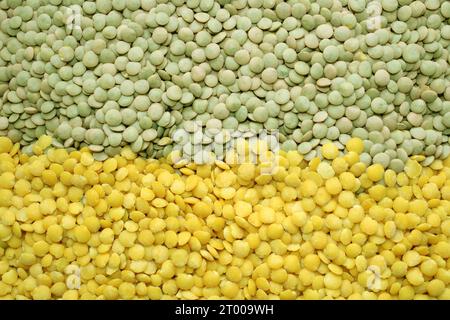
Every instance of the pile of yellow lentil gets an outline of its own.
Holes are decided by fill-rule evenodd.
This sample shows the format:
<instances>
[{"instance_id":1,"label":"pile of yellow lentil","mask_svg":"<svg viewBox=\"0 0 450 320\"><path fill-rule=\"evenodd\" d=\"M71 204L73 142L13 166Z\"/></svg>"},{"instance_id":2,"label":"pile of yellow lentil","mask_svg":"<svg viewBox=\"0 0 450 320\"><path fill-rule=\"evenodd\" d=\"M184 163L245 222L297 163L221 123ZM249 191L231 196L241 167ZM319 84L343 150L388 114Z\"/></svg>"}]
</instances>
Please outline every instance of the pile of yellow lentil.
<instances>
[{"instance_id":1,"label":"pile of yellow lentil","mask_svg":"<svg viewBox=\"0 0 450 320\"><path fill-rule=\"evenodd\" d=\"M428 167L421 167L422 156L413 157L407 162L404 172L398 174L377 164L367 167L358 159L364 144L357 138L349 139L343 157L332 143L321 148L324 160L314 159L307 163L297 151L281 152L275 156L277 165L271 174L261 174L263 163L230 165L219 161L211 165L175 164L171 158L157 160L140 158L126 148L118 155L102 162L96 161L87 148L71 152L49 148L52 139L43 135L34 146L32 156L20 152L20 146L0 136L0 298L5 299L429 299L450 299L450 159L436 161Z\"/></svg>"}]
</instances>

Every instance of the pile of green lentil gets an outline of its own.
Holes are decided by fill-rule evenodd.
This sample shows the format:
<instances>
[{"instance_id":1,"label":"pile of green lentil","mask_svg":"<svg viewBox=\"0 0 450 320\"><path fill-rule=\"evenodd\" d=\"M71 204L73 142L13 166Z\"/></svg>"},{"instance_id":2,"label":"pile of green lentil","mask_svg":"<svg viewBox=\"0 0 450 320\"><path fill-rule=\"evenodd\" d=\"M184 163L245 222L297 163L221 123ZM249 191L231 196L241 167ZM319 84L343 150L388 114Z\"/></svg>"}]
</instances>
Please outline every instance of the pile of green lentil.
<instances>
[{"instance_id":1,"label":"pile of green lentil","mask_svg":"<svg viewBox=\"0 0 450 320\"><path fill-rule=\"evenodd\" d=\"M298 150L308 160L320 156L320 147L331 140L342 151L346 142L353 136L365 141L361 161L366 164L377 163L401 173L408 156L424 154L424 166L450 155L450 54L450 2L443 0L414 1L410 0L318 0L234 0L99 0L95 1L67 0L1 0L0 8L0 134L20 143L26 152L31 152L31 144L45 133L54 137L54 146L77 149L88 146L98 161L118 154L125 145L142 156L157 158L168 155L174 146L173 133L196 120L206 127L221 130L279 130L281 150ZM367 21L374 18L373 11L366 8L375 2L380 8L377 28L371 28ZM74 4L80 7L80 24L73 26L77 19L69 16ZM203 145L224 143L219 139L199 139Z\"/></svg>"}]
</instances>

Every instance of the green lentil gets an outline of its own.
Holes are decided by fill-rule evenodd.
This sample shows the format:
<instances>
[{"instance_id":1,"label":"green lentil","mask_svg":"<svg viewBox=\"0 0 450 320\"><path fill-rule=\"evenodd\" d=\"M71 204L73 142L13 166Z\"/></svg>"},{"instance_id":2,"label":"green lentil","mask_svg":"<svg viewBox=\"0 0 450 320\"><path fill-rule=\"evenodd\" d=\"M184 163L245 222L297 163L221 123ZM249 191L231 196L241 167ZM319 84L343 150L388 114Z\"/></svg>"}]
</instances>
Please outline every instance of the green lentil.
<instances>
[{"instance_id":1,"label":"green lentil","mask_svg":"<svg viewBox=\"0 0 450 320\"><path fill-rule=\"evenodd\" d=\"M330 1L308 2L260 1L216 3L212 1L164 2L154 6L133 1L114 1L84 2L81 32L62 27L63 6L56 0L49 6L35 4L8 10L14 3L8 0L0 12L3 19L0 37L0 94L5 98L0 110L0 132L27 146L44 133L53 134L57 144L77 147L93 144L100 158L113 153L130 144L133 151L155 157L172 148L171 134L191 120L211 129L278 130L281 147L286 150L297 149L307 156L322 155L317 151L324 138L342 144L352 136L366 140L367 152L361 157L368 163L375 162L400 172L407 155L425 154L436 159L448 156L450 120L448 69L449 5L438 1L379 1L380 25L374 24L368 8L373 9L373 3L365 0L351 0L335 5ZM214 142L204 139L205 146Z\"/></svg>"}]
</instances>

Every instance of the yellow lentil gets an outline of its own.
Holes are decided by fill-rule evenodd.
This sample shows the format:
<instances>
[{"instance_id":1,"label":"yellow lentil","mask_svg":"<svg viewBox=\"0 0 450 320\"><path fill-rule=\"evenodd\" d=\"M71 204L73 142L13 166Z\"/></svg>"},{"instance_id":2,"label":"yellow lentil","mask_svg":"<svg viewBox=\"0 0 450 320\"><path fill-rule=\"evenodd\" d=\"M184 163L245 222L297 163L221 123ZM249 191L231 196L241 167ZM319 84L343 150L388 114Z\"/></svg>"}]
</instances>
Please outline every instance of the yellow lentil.
<instances>
[{"instance_id":1,"label":"yellow lentil","mask_svg":"<svg viewBox=\"0 0 450 320\"><path fill-rule=\"evenodd\" d=\"M354 152L358 154L362 153L364 149L363 141L360 139L356 138L352 138L347 141L346 146L347 151L352 152Z\"/></svg>"},{"instance_id":2,"label":"yellow lentil","mask_svg":"<svg viewBox=\"0 0 450 320\"><path fill-rule=\"evenodd\" d=\"M0 138L0 241L7 244L6 249L0 245L0 298L10 297L11 287L17 298L46 299L75 299L100 298L108 299L161 298L296 299L342 298L347 299L376 299L449 298L448 285L450 279L447 264L450 253L450 161L436 161L425 169L419 164L425 158L413 157L406 164L404 172L399 173L376 164L366 167L358 157L365 147L360 139L352 138L346 144L347 153L341 157L335 144L326 143L322 148L323 161L317 157L307 163L296 151L280 152L278 166L271 175L262 175L263 164L236 164L218 163L211 165L179 164L178 173L167 159L149 160L138 158L128 149L102 162L95 161L87 149L71 152L49 148L51 140L41 137L34 148L35 156L25 156L18 151L10 152L14 146L7 138ZM374 268L382 274L381 289L373 290L368 287ZM78 291L66 286L77 273L81 287Z\"/></svg>"},{"instance_id":3,"label":"yellow lentil","mask_svg":"<svg viewBox=\"0 0 450 320\"><path fill-rule=\"evenodd\" d=\"M321 151L324 158L327 159L333 160L334 159L339 155L339 151L336 145L330 142L323 145Z\"/></svg>"}]
</instances>

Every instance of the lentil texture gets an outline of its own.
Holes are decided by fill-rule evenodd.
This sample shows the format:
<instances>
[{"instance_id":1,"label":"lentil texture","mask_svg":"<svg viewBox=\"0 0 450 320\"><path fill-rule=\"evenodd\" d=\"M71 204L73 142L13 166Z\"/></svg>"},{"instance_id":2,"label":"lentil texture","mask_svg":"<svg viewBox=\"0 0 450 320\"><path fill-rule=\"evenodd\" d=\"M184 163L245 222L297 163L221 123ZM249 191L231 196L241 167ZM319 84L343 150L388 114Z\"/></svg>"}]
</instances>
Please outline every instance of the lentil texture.
<instances>
[{"instance_id":1,"label":"lentil texture","mask_svg":"<svg viewBox=\"0 0 450 320\"><path fill-rule=\"evenodd\" d=\"M450 2L443 0L287 0L0 0L0 299L109 299L401 299L450 299Z\"/></svg>"},{"instance_id":2,"label":"lentil texture","mask_svg":"<svg viewBox=\"0 0 450 320\"><path fill-rule=\"evenodd\" d=\"M276 168L271 174L261 174L264 163L232 165L217 161L214 165L174 164L171 157L158 160L138 158L127 146L119 155L99 162L86 147L76 152L50 148L51 138L43 135L33 147L33 155L22 154L19 144L0 137L0 299L347 299L450 299L449 259L450 255L450 160L436 160L427 167L421 167L418 156L407 159L405 172L397 173L378 164L367 166L359 160L364 143L356 137L348 142L346 155L339 156L335 146L327 143L322 151L326 159L315 158L308 162L296 151L280 151Z\"/></svg>"}]
</instances>

